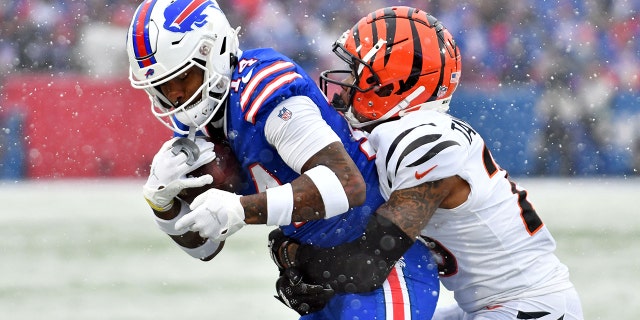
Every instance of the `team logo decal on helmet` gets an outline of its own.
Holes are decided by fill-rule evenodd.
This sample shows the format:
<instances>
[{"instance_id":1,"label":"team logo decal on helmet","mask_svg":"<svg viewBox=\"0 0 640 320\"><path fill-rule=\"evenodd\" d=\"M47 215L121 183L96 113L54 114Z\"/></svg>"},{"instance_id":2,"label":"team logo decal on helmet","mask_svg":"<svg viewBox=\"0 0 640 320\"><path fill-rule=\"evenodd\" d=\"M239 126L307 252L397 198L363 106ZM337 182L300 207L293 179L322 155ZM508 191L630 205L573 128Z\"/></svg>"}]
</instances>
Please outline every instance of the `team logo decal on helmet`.
<instances>
[{"instance_id":1,"label":"team logo decal on helmet","mask_svg":"<svg viewBox=\"0 0 640 320\"><path fill-rule=\"evenodd\" d=\"M139 67L142 68L155 64L157 62L154 56L155 48L152 47L149 35L149 23L152 10L157 0L147 0L140 6L134 16L134 19L132 29L133 50L136 58L137 58Z\"/></svg>"},{"instance_id":2,"label":"team logo decal on helmet","mask_svg":"<svg viewBox=\"0 0 640 320\"><path fill-rule=\"evenodd\" d=\"M163 27L170 31L183 33L194 30L194 26L199 28L207 23L207 15L203 14L205 8L212 7L220 10L220 9L215 2L208 0L177 0L169 5L164 12L165 21Z\"/></svg>"},{"instance_id":3,"label":"team logo decal on helmet","mask_svg":"<svg viewBox=\"0 0 640 320\"><path fill-rule=\"evenodd\" d=\"M165 21L163 27L168 30L173 32L184 33L201 27L207 23L207 15L203 13L206 7L211 7L220 10L216 3L210 0L177 0L169 5L164 12ZM149 23L152 12L157 0L147 0L140 6L135 14L132 30L133 48L140 68L148 67L158 62L154 55L156 48L152 44L150 33L152 32L157 33L156 26Z\"/></svg>"}]
</instances>

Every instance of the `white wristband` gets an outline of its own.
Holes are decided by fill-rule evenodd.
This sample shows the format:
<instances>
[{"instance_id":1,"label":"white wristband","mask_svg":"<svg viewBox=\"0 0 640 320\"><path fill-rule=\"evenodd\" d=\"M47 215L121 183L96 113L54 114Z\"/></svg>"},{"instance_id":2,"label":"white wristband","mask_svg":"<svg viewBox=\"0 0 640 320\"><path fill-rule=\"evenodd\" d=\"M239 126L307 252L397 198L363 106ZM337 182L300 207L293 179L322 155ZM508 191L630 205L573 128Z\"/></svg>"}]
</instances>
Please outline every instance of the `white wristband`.
<instances>
[{"instance_id":1,"label":"white wristband","mask_svg":"<svg viewBox=\"0 0 640 320\"><path fill-rule=\"evenodd\" d=\"M267 220L266 225L282 226L291 224L292 213L294 205L293 192L290 182L283 185L266 189L267 205Z\"/></svg>"},{"instance_id":2,"label":"white wristband","mask_svg":"<svg viewBox=\"0 0 640 320\"><path fill-rule=\"evenodd\" d=\"M309 170L304 173L312 180L319 191L325 206L325 219L333 217L348 211L349 207L348 198L342 184L334 172L324 165L319 165Z\"/></svg>"},{"instance_id":3,"label":"white wristband","mask_svg":"<svg viewBox=\"0 0 640 320\"><path fill-rule=\"evenodd\" d=\"M178 220L189 212L190 212L189 206L184 200L178 199L181 205L180 212L177 216L170 220L166 220L156 217L155 218L157 224L161 230L169 235L181 235L185 233L185 230L176 230L175 224Z\"/></svg>"}]
</instances>

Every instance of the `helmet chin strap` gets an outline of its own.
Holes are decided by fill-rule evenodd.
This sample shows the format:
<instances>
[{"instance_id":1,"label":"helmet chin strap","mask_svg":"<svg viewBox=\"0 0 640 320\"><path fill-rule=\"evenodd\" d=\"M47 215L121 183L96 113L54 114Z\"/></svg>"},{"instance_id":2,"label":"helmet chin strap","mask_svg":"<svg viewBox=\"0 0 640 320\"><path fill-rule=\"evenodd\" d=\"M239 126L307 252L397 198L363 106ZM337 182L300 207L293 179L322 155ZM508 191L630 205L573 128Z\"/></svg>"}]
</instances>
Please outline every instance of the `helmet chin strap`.
<instances>
[{"instance_id":1,"label":"helmet chin strap","mask_svg":"<svg viewBox=\"0 0 640 320\"><path fill-rule=\"evenodd\" d=\"M199 158L200 150L195 142L195 137L197 128L190 125L188 137L183 137L178 139L173 142L171 151L174 155L178 155L180 152L184 153L187 157L186 163L189 165L193 165Z\"/></svg>"},{"instance_id":2,"label":"helmet chin strap","mask_svg":"<svg viewBox=\"0 0 640 320\"><path fill-rule=\"evenodd\" d=\"M345 116L354 128L360 128L364 127L387 120L397 113L399 117L400 116L404 116L408 112L421 107L421 105L413 106L408 109L406 109L408 105L426 90L424 86L420 86L394 107L392 108L380 118L364 122L360 122L355 116L352 111L353 107L352 105L346 113L345 111Z\"/></svg>"},{"instance_id":3,"label":"helmet chin strap","mask_svg":"<svg viewBox=\"0 0 640 320\"><path fill-rule=\"evenodd\" d=\"M188 139L195 141L196 132L198 129L197 127L191 126L189 128Z\"/></svg>"},{"instance_id":4,"label":"helmet chin strap","mask_svg":"<svg viewBox=\"0 0 640 320\"><path fill-rule=\"evenodd\" d=\"M387 41L381 38L379 38L376 44L377 45L374 45L370 51L366 53L362 60L363 61L367 63L382 47ZM365 66L364 64L360 64L358 67L358 71L357 69L358 74L361 74Z\"/></svg>"}]
</instances>

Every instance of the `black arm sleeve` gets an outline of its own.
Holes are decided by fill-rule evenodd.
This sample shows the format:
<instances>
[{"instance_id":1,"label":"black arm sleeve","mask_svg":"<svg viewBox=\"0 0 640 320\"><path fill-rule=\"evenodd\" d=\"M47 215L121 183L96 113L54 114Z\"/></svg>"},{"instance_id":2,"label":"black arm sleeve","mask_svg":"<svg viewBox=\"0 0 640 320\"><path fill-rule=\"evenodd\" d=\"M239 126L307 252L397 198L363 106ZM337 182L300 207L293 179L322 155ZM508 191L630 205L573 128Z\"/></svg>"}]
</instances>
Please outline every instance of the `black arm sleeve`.
<instances>
[{"instance_id":1,"label":"black arm sleeve","mask_svg":"<svg viewBox=\"0 0 640 320\"><path fill-rule=\"evenodd\" d=\"M374 214L369 221L365 233L359 238L351 242L330 248L324 248L308 245L302 245L297 249L296 260L303 274L304 282L316 284L328 284L337 292L369 292L382 286L393 266L413 244L416 239L410 239L400 228L384 217Z\"/></svg>"}]
</instances>

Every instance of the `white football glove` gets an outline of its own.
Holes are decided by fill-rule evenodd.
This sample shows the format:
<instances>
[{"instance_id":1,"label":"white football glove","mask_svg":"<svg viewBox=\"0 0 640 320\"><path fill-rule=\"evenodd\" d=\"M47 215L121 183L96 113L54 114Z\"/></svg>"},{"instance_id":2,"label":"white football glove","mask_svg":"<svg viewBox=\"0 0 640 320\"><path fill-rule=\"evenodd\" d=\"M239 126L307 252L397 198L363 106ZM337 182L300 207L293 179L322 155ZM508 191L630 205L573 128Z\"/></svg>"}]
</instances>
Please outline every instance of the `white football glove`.
<instances>
[{"instance_id":1,"label":"white football glove","mask_svg":"<svg viewBox=\"0 0 640 320\"><path fill-rule=\"evenodd\" d=\"M223 241L232 234L238 231L246 224L244 210L240 202L240 195L217 189L212 188L201 194L195 198L190 206L192 211L176 221L175 226L178 230L187 228L194 232L198 232L201 237L216 241Z\"/></svg>"},{"instance_id":2,"label":"white football glove","mask_svg":"<svg viewBox=\"0 0 640 320\"><path fill-rule=\"evenodd\" d=\"M143 187L143 194L148 203L154 210L162 212L170 209L173 204L173 200L180 192L183 188L191 188L203 186L212 182L213 178L209 175L188 178L186 174L215 159L214 144L201 138L196 138L195 143L199 150L199 158L191 165L187 164L188 156L183 152L179 152L175 155L172 149L174 142L181 138L173 138L163 144L159 151L154 157L152 163L149 177L146 183Z\"/></svg>"}]
</instances>

